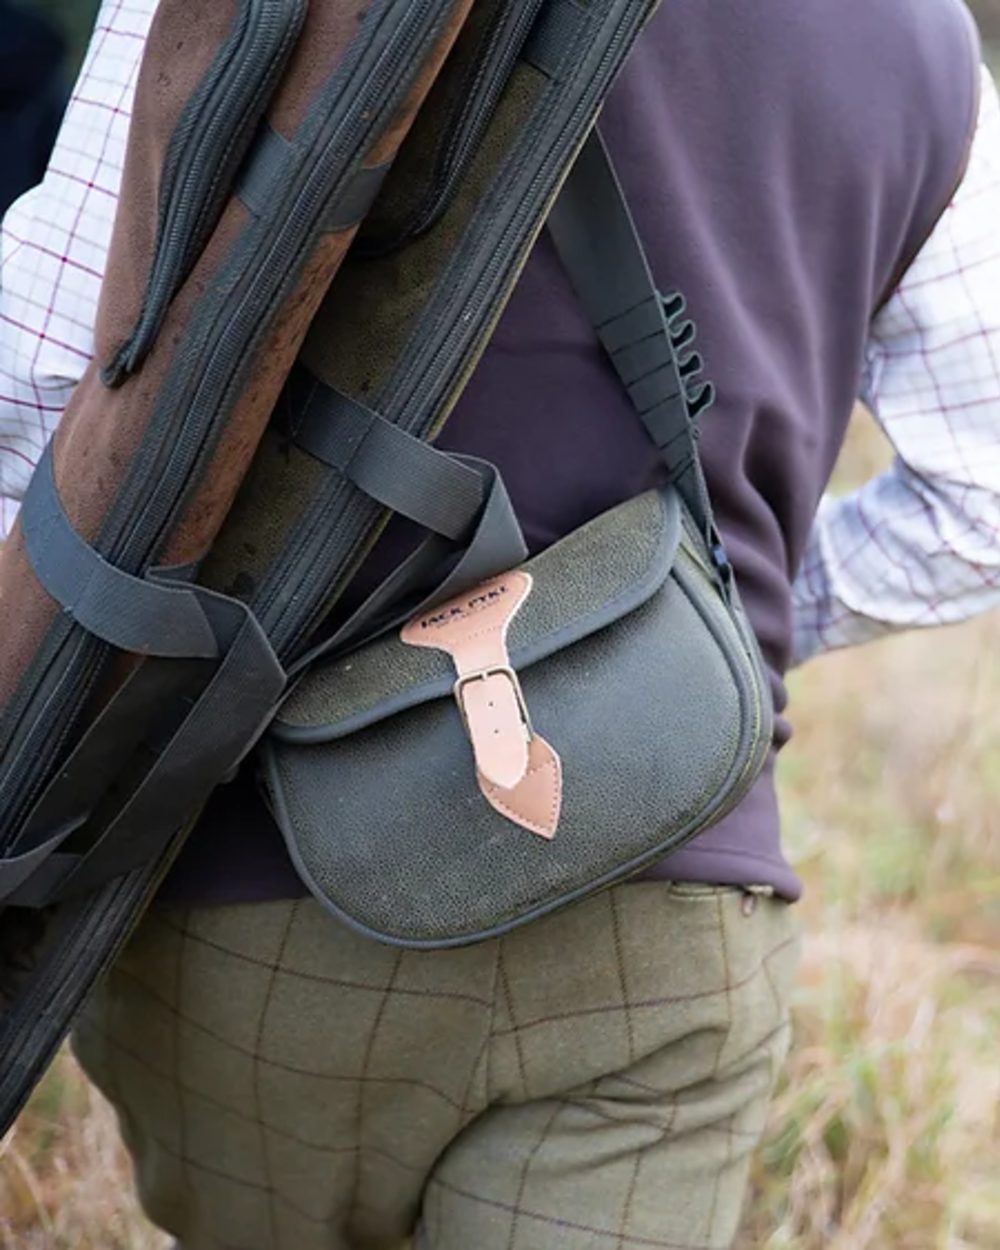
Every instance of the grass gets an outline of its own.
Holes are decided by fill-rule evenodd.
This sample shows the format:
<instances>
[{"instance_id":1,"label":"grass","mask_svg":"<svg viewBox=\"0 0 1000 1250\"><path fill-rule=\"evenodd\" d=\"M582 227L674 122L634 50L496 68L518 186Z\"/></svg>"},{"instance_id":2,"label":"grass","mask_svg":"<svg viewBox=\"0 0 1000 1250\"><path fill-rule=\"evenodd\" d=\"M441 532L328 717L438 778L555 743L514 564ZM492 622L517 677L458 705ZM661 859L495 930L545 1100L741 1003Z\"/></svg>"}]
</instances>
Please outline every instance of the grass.
<instances>
[{"instance_id":1,"label":"grass","mask_svg":"<svg viewBox=\"0 0 1000 1250\"><path fill-rule=\"evenodd\" d=\"M1000 816L996 802L1000 765L1000 620L994 618L940 635L900 639L854 655L831 657L793 683L800 731L782 770L789 845L808 887L802 914L809 935L798 992L795 1045L756 1169L756 1193L742 1250L993 1250L1000 1245L1000 1068L996 1046L1000 1016Z\"/></svg>"},{"instance_id":2,"label":"grass","mask_svg":"<svg viewBox=\"0 0 1000 1250\"><path fill-rule=\"evenodd\" d=\"M796 1041L756 1167L754 1200L739 1250L995 1250L1000 1243L1000 900L1000 619L995 615L950 630L904 636L807 665L791 682L796 737L784 755L781 772L787 845L808 888L801 912L808 935L796 1006ZM857 425L838 476L843 483L876 469L886 450L865 423Z\"/></svg>"},{"instance_id":3,"label":"grass","mask_svg":"<svg viewBox=\"0 0 1000 1250\"><path fill-rule=\"evenodd\" d=\"M1000 616L950 630L900 638L808 665L791 683L797 736L784 755L781 772L787 844L808 889L800 911L808 936L796 1004L796 1041L755 1169L754 1189L739 1250L991 1250L1000 1246L1000 693ZM0 1249L5 1250L162 1250L164 1244L137 1212L111 1115L63 1055L0 1150ZM868 426L856 426L837 479L846 484L878 468L886 452Z\"/></svg>"},{"instance_id":4,"label":"grass","mask_svg":"<svg viewBox=\"0 0 1000 1250\"><path fill-rule=\"evenodd\" d=\"M128 1164L117 1135L114 1115L100 1096L85 1082L69 1055L62 1053L34 1095L26 1111L0 1146L0 1247L4 1250L165 1250L168 1243L144 1221L133 1195Z\"/></svg>"}]
</instances>

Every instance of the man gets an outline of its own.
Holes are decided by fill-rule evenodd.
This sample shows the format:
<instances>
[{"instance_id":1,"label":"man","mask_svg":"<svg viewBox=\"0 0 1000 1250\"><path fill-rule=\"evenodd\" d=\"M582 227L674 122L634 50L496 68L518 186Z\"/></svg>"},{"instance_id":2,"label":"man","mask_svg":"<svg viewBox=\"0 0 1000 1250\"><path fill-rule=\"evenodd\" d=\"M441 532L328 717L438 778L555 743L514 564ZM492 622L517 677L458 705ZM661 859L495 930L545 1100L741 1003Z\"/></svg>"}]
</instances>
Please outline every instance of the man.
<instances>
[{"instance_id":1,"label":"man","mask_svg":"<svg viewBox=\"0 0 1000 1250\"><path fill-rule=\"evenodd\" d=\"M458 952L398 953L347 933L305 896L247 776L218 792L163 895L81 1021L76 1046L86 1068L118 1108L147 1211L186 1250L394 1250L412 1235L419 1250L626 1250L637 1247L725 1248L736 1234L748 1165L784 1051L796 939L790 906L800 887L780 851L772 764L741 808L642 881L615 889L501 940ZM1000 102L980 64L970 18L956 0L676 4L665 0L627 66L602 122L661 285L685 291L719 401L704 421L703 455L718 519L783 709L782 675L791 662L898 629L958 620L1000 601ZM0 516L9 527L32 465L90 354L93 316L115 203L131 93L153 0L108 0L45 184L14 207L5 225L0 335ZM656 481L657 460L543 236L442 444L488 457L501 468L534 549ZM857 394L866 396L899 452L894 468L850 497L820 503Z\"/></svg>"}]
</instances>

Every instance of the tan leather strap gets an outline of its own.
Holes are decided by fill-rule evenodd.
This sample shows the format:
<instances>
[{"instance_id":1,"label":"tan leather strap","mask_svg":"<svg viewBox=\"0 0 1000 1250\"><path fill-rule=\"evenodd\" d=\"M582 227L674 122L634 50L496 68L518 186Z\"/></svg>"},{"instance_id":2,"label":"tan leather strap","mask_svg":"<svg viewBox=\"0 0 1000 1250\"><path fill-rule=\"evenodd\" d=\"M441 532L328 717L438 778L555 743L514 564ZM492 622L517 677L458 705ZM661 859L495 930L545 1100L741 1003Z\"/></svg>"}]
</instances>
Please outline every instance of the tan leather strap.
<instances>
[{"instance_id":1,"label":"tan leather strap","mask_svg":"<svg viewBox=\"0 0 1000 1250\"><path fill-rule=\"evenodd\" d=\"M456 669L455 695L472 745L480 789L492 806L507 818L541 836L551 838L556 832L561 804L561 764L557 752L533 731L518 676L511 665L506 641L509 625L532 589L531 576L523 571L512 571L411 620L400 633L406 644L443 650L451 657Z\"/></svg>"}]
</instances>

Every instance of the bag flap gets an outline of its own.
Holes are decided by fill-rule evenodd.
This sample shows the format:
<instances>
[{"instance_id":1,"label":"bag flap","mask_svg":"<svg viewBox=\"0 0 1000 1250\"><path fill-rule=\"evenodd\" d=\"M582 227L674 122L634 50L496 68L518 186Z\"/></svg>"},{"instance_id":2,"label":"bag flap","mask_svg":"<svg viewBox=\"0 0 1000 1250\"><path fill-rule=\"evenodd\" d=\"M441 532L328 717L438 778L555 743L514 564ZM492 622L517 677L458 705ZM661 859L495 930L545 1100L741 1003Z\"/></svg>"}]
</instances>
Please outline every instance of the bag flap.
<instances>
[{"instance_id":1,"label":"bag flap","mask_svg":"<svg viewBox=\"0 0 1000 1250\"><path fill-rule=\"evenodd\" d=\"M637 496L585 525L524 564L533 577L533 590L511 625L508 641L513 666L519 671L620 619L647 601L667 581L682 534L681 509L676 491L669 487ZM450 696L456 678L449 657L442 652L408 647L394 634L309 672L286 700L270 731L281 741L305 745L338 739L416 705Z\"/></svg>"}]
</instances>

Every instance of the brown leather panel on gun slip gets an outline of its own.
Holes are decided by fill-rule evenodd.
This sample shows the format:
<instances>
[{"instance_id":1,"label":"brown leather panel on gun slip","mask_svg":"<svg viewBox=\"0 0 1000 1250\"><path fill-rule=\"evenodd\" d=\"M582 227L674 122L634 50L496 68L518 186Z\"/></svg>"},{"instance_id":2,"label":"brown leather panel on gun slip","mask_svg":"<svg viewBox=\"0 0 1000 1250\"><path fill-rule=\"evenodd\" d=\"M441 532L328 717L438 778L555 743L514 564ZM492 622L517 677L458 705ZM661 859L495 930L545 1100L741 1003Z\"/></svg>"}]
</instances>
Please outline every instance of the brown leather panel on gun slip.
<instances>
[{"instance_id":1,"label":"brown leather panel on gun slip","mask_svg":"<svg viewBox=\"0 0 1000 1250\"><path fill-rule=\"evenodd\" d=\"M100 371L137 319L154 253L161 172L179 117L232 24L238 5L232 0L209 7L191 0L164 0L156 15L140 76L119 207L97 324L95 358L73 395L55 441L56 481L69 518L84 539L95 541L149 429L161 389L184 346L184 333L205 293L229 278L225 267L242 232L254 225L239 199L231 196L200 256L172 300L154 344L140 371L114 391L101 382ZM355 233L354 228L315 238L293 290L267 312L269 335L255 347L253 366L241 380L214 453L200 475L201 481L152 564L196 561L211 543L253 454L313 314ZM270 120L275 129L291 139L353 41L372 26L378 10L400 8L398 2L379 5L311 4L303 33L274 101ZM32 574L17 529L0 556L0 616L11 623L0 658L0 700L9 701L59 611ZM368 166L386 163L400 144L461 27L472 0L443 5L448 15L411 89L361 155Z\"/></svg>"}]
</instances>

